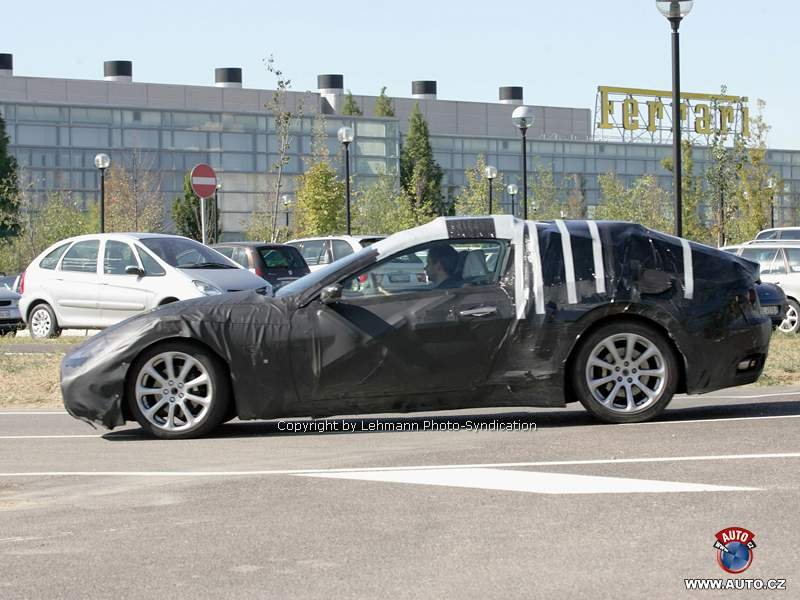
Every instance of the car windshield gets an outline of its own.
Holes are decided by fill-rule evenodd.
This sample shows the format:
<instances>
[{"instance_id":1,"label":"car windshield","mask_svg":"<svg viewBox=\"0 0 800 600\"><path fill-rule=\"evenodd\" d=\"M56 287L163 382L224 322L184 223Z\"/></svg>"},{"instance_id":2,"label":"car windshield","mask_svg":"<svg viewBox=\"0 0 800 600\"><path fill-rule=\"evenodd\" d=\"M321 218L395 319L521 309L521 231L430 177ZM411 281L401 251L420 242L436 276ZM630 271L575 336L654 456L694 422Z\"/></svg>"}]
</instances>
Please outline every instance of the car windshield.
<instances>
[{"instance_id":1,"label":"car windshield","mask_svg":"<svg viewBox=\"0 0 800 600\"><path fill-rule=\"evenodd\" d=\"M271 247L261 247L258 250L267 268L307 269L307 265L297 249L293 247L285 247L281 248Z\"/></svg>"},{"instance_id":2,"label":"car windshield","mask_svg":"<svg viewBox=\"0 0 800 600\"><path fill-rule=\"evenodd\" d=\"M220 253L196 241L184 238L174 237L140 239L141 243L161 259L171 266L186 269L190 268L203 269L229 269L239 267Z\"/></svg>"},{"instance_id":3,"label":"car windshield","mask_svg":"<svg viewBox=\"0 0 800 600\"><path fill-rule=\"evenodd\" d=\"M363 258L365 254L375 252L369 248L365 248L360 251L345 257L337 261L308 274L293 282L281 288L275 293L276 297L280 297L302 293L308 289L313 288L326 279L332 274L345 269L350 265L357 262Z\"/></svg>"}]
</instances>

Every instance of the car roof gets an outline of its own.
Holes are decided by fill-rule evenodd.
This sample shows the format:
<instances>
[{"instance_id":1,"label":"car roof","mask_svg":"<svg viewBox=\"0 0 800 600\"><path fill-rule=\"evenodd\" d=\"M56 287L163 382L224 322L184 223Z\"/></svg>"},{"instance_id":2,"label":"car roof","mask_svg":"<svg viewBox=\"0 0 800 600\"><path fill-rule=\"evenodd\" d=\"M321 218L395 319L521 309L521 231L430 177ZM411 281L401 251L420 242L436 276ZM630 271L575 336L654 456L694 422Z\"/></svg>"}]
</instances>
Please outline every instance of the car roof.
<instances>
[{"instance_id":1,"label":"car roof","mask_svg":"<svg viewBox=\"0 0 800 600\"><path fill-rule=\"evenodd\" d=\"M339 239L359 242L365 239L375 239L379 238L382 239L388 236L382 234L377 234L373 235L341 235L319 236L300 238L290 240L285 243L289 244L304 241L328 240Z\"/></svg>"},{"instance_id":2,"label":"car roof","mask_svg":"<svg viewBox=\"0 0 800 600\"><path fill-rule=\"evenodd\" d=\"M169 234L137 232L115 232L113 233L102 233L84 234L79 236L75 236L58 241L53 245L59 245L63 243L96 239L106 240L109 239L121 239L138 240L159 238L192 239L181 236Z\"/></svg>"},{"instance_id":3,"label":"car roof","mask_svg":"<svg viewBox=\"0 0 800 600\"><path fill-rule=\"evenodd\" d=\"M258 248L262 247L277 248L287 248L285 247L294 248L286 244L271 242L243 241L236 241L234 242L221 242L210 246L213 248L224 246L232 246Z\"/></svg>"}]
</instances>

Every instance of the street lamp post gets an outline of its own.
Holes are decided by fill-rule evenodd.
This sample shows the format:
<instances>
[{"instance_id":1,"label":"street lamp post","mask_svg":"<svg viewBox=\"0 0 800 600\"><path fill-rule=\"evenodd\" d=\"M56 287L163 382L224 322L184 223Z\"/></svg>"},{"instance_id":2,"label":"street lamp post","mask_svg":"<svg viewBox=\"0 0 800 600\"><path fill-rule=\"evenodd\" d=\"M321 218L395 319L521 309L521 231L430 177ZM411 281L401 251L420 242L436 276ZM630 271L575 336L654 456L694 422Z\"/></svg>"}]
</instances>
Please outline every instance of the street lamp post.
<instances>
[{"instance_id":1,"label":"street lamp post","mask_svg":"<svg viewBox=\"0 0 800 600\"><path fill-rule=\"evenodd\" d=\"M489 183L488 188L488 202L489 200L488 214L491 215L493 207L493 182L497 175L497 169L493 166L487 166L485 169L485 175Z\"/></svg>"},{"instance_id":2,"label":"street lamp post","mask_svg":"<svg viewBox=\"0 0 800 600\"><path fill-rule=\"evenodd\" d=\"M770 192L770 215L771 223L770 227L774 229L775 227L775 192L774 188L775 182L771 176L767 181L767 186Z\"/></svg>"},{"instance_id":3,"label":"street lamp post","mask_svg":"<svg viewBox=\"0 0 800 600\"><path fill-rule=\"evenodd\" d=\"M97 169L98 168L100 172L100 183L101 187L100 194L99 223L100 233L104 233L104 219L105 197L105 171L110 165L110 157L104 153L100 153L95 156L94 162Z\"/></svg>"},{"instance_id":4,"label":"street lamp post","mask_svg":"<svg viewBox=\"0 0 800 600\"><path fill-rule=\"evenodd\" d=\"M351 235L351 217L350 210L351 202L350 179L350 171L349 148L354 139L354 133L352 128L344 126L338 130L338 140L343 144L345 152L345 165L346 187L346 225L347 235Z\"/></svg>"},{"instance_id":5,"label":"street lamp post","mask_svg":"<svg viewBox=\"0 0 800 600\"><path fill-rule=\"evenodd\" d=\"M534 108L526 106L520 106L515 108L512 114L512 120L516 127L520 130L522 137L523 182L523 218L527 221L528 215L528 196L527 173L527 130L534 124Z\"/></svg>"},{"instance_id":6,"label":"street lamp post","mask_svg":"<svg viewBox=\"0 0 800 600\"><path fill-rule=\"evenodd\" d=\"M516 216L515 203L515 198L518 192L518 186L512 183L507 186L507 191L511 199L511 212L512 216Z\"/></svg>"},{"instance_id":7,"label":"street lamp post","mask_svg":"<svg viewBox=\"0 0 800 600\"><path fill-rule=\"evenodd\" d=\"M657 9L670 21L672 29L672 86L673 156L675 212L675 232L678 237L682 237L682 184L681 161L681 115L680 92L679 29L680 22L690 11L693 5L693 0L656 0Z\"/></svg>"},{"instance_id":8,"label":"street lamp post","mask_svg":"<svg viewBox=\"0 0 800 600\"><path fill-rule=\"evenodd\" d=\"M289 209L292 203L292 202L288 195L282 195L282 202L284 206L285 210L285 226L287 230L287 234L288 236L289 220Z\"/></svg>"}]
</instances>

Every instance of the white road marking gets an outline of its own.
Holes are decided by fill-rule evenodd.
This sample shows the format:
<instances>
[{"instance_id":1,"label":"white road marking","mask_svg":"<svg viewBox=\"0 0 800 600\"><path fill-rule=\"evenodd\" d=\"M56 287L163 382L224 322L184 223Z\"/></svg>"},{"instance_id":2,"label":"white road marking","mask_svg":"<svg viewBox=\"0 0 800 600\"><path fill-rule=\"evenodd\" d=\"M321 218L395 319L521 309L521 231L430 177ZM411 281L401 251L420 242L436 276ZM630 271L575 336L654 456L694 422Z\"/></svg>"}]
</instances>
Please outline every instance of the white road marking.
<instances>
[{"instance_id":1,"label":"white road marking","mask_svg":"<svg viewBox=\"0 0 800 600\"><path fill-rule=\"evenodd\" d=\"M101 438L103 434L85 434L81 435L0 435L0 440L36 439L56 439L87 438Z\"/></svg>"},{"instance_id":2,"label":"white road marking","mask_svg":"<svg viewBox=\"0 0 800 600\"><path fill-rule=\"evenodd\" d=\"M675 420L651 421L640 423L617 424L622 426L649 425L656 425L692 423L728 422L731 421L764 420L775 419L798 418L800 415L775 415L771 416L745 417L723 417L711 419L695 419Z\"/></svg>"},{"instance_id":3,"label":"white road marking","mask_svg":"<svg viewBox=\"0 0 800 600\"><path fill-rule=\"evenodd\" d=\"M68 415L67 411L0 411L0 416L18 416L41 415Z\"/></svg>"},{"instance_id":4,"label":"white road marking","mask_svg":"<svg viewBox=\"0 0 800 600\"><path fill-rule=\"evenodd\" d=\"M489 468L464 468L431 471L409 470L387 470L356 473L352 472L305 474L300 476L307 477L386 482L511 491L546 494L651 493L686 492L759 491L759 488L737 487L653 480L524 471L505 470Z\"/></svg>"},{"instance_id":5,"label":"white road marking","mask_svg":"<svg viewBox=\"0 0 800 600\"><path fill-rule=\"evenodd\" d=\"M167 477L218 477L241 476L295 475L342 472L348 473L401 470L437 470L460 469L568 466L648 463L686 462L722 460L756 460L800 458L800 452L787 453L694 456L626 458L616 459L599 459L502 463L403 466L397 467L373 467L326 469L292 469L270 470L228 471L56 471L34 472L10 472L0 473L0 477L39 477L62 476L100 476Z\"/></svg>"}]
</instances>

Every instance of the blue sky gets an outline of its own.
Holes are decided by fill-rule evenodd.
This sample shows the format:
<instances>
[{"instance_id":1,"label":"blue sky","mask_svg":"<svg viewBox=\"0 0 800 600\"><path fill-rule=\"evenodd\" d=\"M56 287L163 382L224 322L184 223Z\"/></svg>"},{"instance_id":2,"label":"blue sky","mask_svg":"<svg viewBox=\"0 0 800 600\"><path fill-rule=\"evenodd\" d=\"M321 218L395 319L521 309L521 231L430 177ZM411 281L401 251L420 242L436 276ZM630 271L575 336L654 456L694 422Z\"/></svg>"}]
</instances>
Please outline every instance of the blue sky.
<instances>
[{"instance_id":1,"label":"blue sky","mask_svg":"<svg viewBox=\"0 0 800 600\"><path fill-rule=\"evenodd\" d=\"M8 0L0 27L0 52L14 53L16 75L100 79L103 59L133 59L135 80L162 83L211 84L214 66L243 66L245 87L271 88L274 81L263 66L263 59L271 53L299 90L315 90L317 73L344 73L346 86L355 93L376 94L384 84L390 95L409 96L411 79L437 79L440 98L495 102L499 85L524 85L526 104L593 108L598 84L667 89L671 86L669 26L651 0L495 0L488 2L441 0L390 2L359 0L280 2L272 0L185 1L141 0L129 3L46 0L26 3ZM771 147L800 149L800 120L797 113L800 4L793 0L698 0L681 27L683 91L714 92L724 83L731 94L744 95L765 100Z\"/></svg>"}]
</instances>

